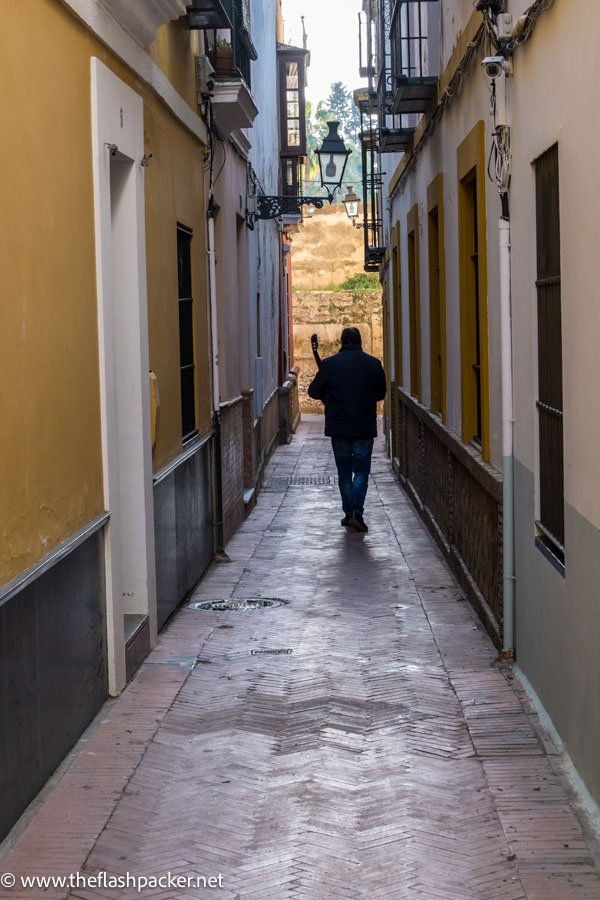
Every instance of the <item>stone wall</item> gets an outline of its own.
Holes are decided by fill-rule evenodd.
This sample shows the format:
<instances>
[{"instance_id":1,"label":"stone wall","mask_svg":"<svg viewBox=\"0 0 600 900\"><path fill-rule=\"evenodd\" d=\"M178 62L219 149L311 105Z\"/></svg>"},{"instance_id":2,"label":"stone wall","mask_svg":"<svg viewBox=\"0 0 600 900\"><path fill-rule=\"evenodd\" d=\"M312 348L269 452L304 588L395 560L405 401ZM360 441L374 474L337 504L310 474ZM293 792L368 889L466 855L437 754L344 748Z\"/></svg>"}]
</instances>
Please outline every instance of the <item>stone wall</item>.
<instances>
[{"instance_id":1,"label":"stone wall","mask_svg":"<svg viewBox=\"0 0 600 900\"><path fill-rule=\"evenodd\" d=\"M323 358L339 351L339 340L342 329L347 326L359 327L365 351L383 360L381 291L352 292L334 291L309 291L299 290L294 292L293 309L294 331L294 360L299 369L299 391L301 412L321 414L323 410L322 402L311 400L307 395L307 387L316 372L316 364L311 350L310 335L316 332L320 340L319 354Z\"/></svg>"}]
</instances>

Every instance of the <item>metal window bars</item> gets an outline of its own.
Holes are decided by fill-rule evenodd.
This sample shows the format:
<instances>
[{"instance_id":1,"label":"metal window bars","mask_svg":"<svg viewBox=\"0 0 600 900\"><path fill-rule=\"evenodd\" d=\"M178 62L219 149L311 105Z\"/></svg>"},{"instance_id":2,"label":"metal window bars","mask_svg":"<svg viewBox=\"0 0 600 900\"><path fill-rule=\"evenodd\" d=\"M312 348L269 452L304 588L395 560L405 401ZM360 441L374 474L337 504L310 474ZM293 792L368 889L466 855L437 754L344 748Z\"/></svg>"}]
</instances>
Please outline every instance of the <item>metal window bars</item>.
<instances>
[{"instance_id":1,"label":"metal window bars","mask_svg":"<svg viewBox=\"0 0 600 900\"><path fill-rule=\"evenodd\" d=\"M226 5L233 24L233 28L206 29L205 34L206 52L215 70L215 76L219 79L235 79L241 77L251 88L251 61L257 60L257 53L251 39L250 28L250 8L248 0L234 0Z\"/></svg>"},{"instance_id":2,"label":"metal window bars","mask_svg":"<svg viewBox=\"0 0 600 900\"><path fill-rule=\"evenodd\" d=\"M394 82L393 89L392 112L399 114L414 114L423 113L437 94L437 79L439 72L440 29L438 0L395 0L391 16L389 37L391 48L391 69Z\"/></svg>"}]
</instances>

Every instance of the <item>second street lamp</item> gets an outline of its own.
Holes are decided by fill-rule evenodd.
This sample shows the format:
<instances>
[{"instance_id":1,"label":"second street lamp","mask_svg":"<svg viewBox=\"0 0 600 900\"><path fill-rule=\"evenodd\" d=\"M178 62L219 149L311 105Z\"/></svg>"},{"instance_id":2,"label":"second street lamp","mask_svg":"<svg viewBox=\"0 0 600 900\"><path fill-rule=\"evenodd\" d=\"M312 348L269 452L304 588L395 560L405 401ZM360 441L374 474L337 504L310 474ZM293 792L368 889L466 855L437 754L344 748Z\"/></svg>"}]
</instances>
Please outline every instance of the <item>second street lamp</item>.
<instances>
[{"instance_id":1,"label":"second street lamp","mask_svg":"<svg viewBox=\"0 0 600 900\"><path fill-rule=\"evenodd\" d=\"M352 221L353 226L358 228L363 226L356 224L356 219L359 214L359 197L354 191L353 186L349 184L347 193L344 197L343 202L348 216Z\"/></svg>"},{"instance_id":2,"label":"second street lamp","mask_svg":"<svg viewBox=\"0 0 600 900\"><path fill-rule=\"evenodd\" d=\"M341 188L342 181L348 159L352 151L347 149L337 130L340 122L332 121L327 123L329 128L329 133L325 138L322 145L316 152L318 157L321 177L321 184L327 191L327 197L281 196L271 196L260 194L256 196L256 212L251 212L256 218L264 220L278 218L283 215L300 215L302 207L309 204L318 209L322 208L325 200L333 202L336 191Z\"/></svg>"}]
</instances>

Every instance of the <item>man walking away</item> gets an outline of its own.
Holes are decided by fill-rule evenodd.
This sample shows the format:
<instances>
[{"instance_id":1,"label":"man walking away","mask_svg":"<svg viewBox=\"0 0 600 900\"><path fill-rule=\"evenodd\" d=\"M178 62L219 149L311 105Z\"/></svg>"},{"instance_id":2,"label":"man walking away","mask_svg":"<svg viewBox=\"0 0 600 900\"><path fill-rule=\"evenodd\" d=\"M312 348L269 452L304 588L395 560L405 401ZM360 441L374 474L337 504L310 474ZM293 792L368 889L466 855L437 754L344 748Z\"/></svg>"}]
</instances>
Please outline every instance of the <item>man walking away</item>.
<instances>
[{"instance_id":1,"label":"man walking away","mask_svg":"<svg viewBox=\"0 0 600 900\"><path fill-rule=\"evenodd\" d=\"M352 327L343 329L341 337L341 348L338 353L323 360L317 374L309 386L308 393L311 398L321 400L325 406L325 435L330 436L338 473L339 486L344 514L341 524L357 532L367 532L368 528L363 518L374 439L377 433L377 402L384 399L386 392L386 382L383 368L379 360L363 351L360 330Z\"/></svg>"}]
</instances>

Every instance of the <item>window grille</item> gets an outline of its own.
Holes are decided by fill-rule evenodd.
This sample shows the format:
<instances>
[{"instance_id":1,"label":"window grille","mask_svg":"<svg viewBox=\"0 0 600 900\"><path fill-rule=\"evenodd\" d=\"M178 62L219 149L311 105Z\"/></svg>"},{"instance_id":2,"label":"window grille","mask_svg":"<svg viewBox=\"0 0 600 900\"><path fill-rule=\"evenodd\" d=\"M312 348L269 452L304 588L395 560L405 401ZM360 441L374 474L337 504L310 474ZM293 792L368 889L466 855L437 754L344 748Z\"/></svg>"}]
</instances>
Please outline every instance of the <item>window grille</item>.
<instances>
[{"instance_id":1,"label":"window grille","mask_svg":"<svg viewBox=\"0 0 600 900\"><path fill-rule=\"evenodd\" d=\"M535 161L536 193L537 270L538 359L538 398L537 402L539 437L539 485L540 519L536 524L540 532L540 540L551 549L560 562L564 563L564 469L561 298L559 181L558 148L555 144Z\"/></svg>"},{"instance_id":2,"label":"window grille","mask_svg":"<svg viewBox=\"0 0 600 900\"><path fill-rule=\"evenodd\" d=\"M195 371L191 259L191 250L192 232L181 226L177 226L179 328L181 401L182 436L185 441L196 432L195 400Z\"/></svg>"},{"instance_id":3,"label":"window grille","mask_svg":"<svg viewBox=\"0 0 600 900\"><path fill-rule=\"evenodd\" d=\"M440 46L439 6L437 0L395 0L390 23L390 40L391 68L393 79L393 93L392 112L402 114L424 112L436 95Z\"/></svg>"}]
</instances>

